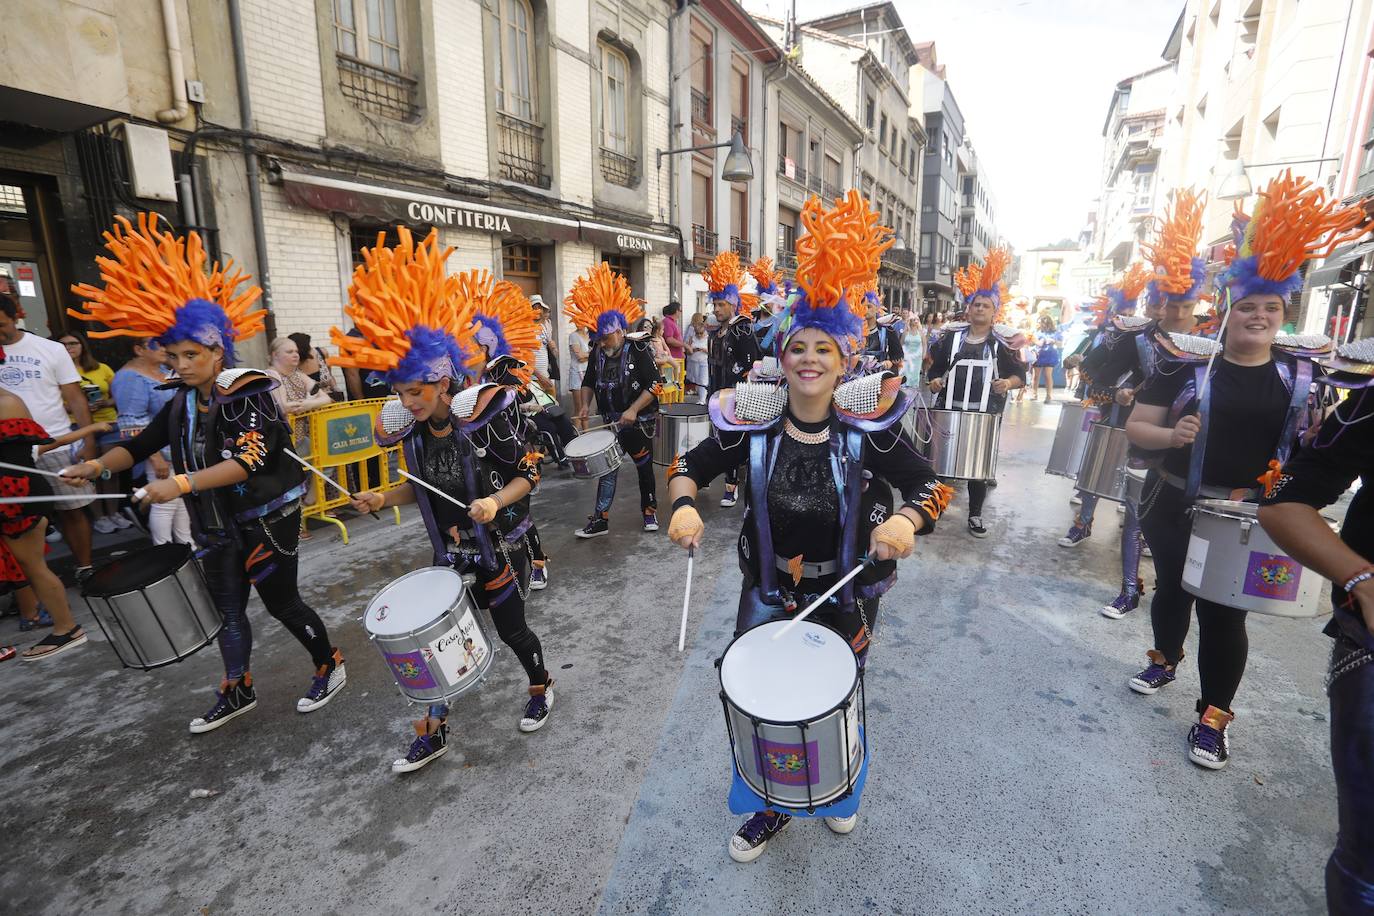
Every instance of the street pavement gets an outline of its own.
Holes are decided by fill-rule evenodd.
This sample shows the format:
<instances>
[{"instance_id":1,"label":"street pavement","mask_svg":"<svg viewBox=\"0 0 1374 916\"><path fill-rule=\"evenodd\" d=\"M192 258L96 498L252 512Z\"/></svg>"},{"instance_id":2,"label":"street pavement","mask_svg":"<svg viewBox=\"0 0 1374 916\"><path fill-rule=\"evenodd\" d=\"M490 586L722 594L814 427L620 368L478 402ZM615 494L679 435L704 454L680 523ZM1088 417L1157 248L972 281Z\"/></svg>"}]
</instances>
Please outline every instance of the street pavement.
<instances>
[{"instance_id":1,"label":"street pavement","mask_svg":"<svg viewBox=\"0 0 1374 916\"><path fill-rule=\"evenodd\" d=\"M675 651L686 559L664 536L640 533L633 471L623 472L610 536L586 543L571 536L590 510L595 484L552 473L535 500L551 568L550 589L531 595L529 616L557 682L551 723L533 736L517 732L524 676L509 650L500 651L485 685L454 704L452 752L425 770L398 778L388 766L409 744L411 715L358 621L371 595L392 579L429 561L430 551L413 508L402 522L351 520L349 546L324 527L302 548L302 587L347 658L348 686L329 706L305 716L294 709L312 674L304 651L253 601L258 708L217 731L193 737L185 725L210 706L221 669L214 649L151 674L122 669L74 592L74 609L92 631L88 646L41 665L11 661L0 668L1 912L158 914L355 913L549 914L1126 913L1322 913L1322 868L1334 840L1335 810L1322 682L1329 645L1316 622L1250 617L1251 657L1232 728L1232 764L1220 773L1199 770L1184 759L1198 680L1186 663L1177 684L1147 699L1125 688L1151 642L1145 609L1115 622L1096 613L1118 590L1118 514L1103 502L1092 540L1072 552L1054 545L1072 519L1070 482L1042 473L1060 407L1026 402L1007 407L997 487L984 514L993 534L981 542L968 536L963 488L936 533L924 538L885 598L866 681L873 764L856 831L842 838L817 821L798 819L750 866L729 860L728 751L714 663L730 641L740 580L733 548L741 511L715 508L718 486L703 499L708 541L697 560L687 652ZM31 643L10 618L0 625L0 642Z\"/></svg>"}]
</instances>

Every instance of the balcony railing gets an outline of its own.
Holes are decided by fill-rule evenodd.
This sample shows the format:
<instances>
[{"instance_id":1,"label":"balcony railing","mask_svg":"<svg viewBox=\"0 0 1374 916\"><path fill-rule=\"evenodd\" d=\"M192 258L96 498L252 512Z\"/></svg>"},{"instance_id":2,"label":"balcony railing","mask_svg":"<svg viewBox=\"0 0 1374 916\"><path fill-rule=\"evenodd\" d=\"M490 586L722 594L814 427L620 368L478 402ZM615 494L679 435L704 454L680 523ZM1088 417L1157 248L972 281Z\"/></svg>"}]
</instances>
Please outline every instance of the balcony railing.
<instances>
[{"instance_id":1,"label":"balcony railing","mask_svg":"<svg viewBox=\"0 0 1374 916\"><path fill-rule=\"evenodd\" d=\"M703 226L693 223L692 230L692 236L695 261L708 261L716 255L718 237L716 233L707 229Z\"/></svg>"},{"instance_id":2,"label":"balcony railing","mask_svg":"<svg viewBox=\"0 0 1374 916\"><path fill-rule=\"evenodd\" d=\"M604 180L610 183L632 188L637 183L639 160L602 147L601 152L601 169Z\"/></svg>"},{"instance_id":3,"label":"balcony railing","mask_svg":"<svg viewBox=\"0 0 1374 916\"><path fill-rule=\"evenodd\" d=\"M787 248L779 247L777 262L780 268L786 270L795 270L797 266L797 256L794 250Z\"/></svg>"},{"instance_id":4,"label":"balcony railing","mask_svg":"<svg viewBox=\"0 0 1374 916\"><path fill-rule=\"evenodd\" d=\"M551 179L545 167L543 156L543 127L512 116L500 111L497 115L498 137L497 157L501 176L506 179L528 185L546 188L551 187Z\"/></svg>"},{"instance_id":5,"label":"balcony railing","mask_svg":"<svg viewBox=\"0 0 1374 916\"><path fill-rule=\"evenodd\" d=\"M802 162L798 160L792 160L792 171L789 176L787 172L787 162L788 158L784 155L780 154L778 160L778 173L790 178L800 184L805 185L806 183L807 172Z\"/></svg>"},{"instance_id":6,"label":"balcony railing","mask_svg":"<svg viewBox=\"0 0 1374 916\"><path fill-rule=\"evenodd\" d=\"M751 258L751 245L747 240L732 235L730 241L730 247L742 260L748 262Z\"/></svg>"},{"instance_id":7,"label":"balcony railing","mask_svg":"<svg viewBox=\"0 0 1374 916\"><path fill-rule=\"evenodd\" d=\"M691 114L693 125L714 133L714 126L711 115L711 98L709 94L702 90L695 88L691 88Z\"/></svg>"},{"instance_id":8,"label":"balcony railing","mask_svg":"<svg viewBox=\"0 0 1374 916\"><path fill-rule=\"evenodd\" d=\"M822 184L821 192L824 198L828 201L840 197L843 193L839 186L825 180Z\"/></svg>"},{"instance_id":9,"label":"balcony railing","mask_svg":"<svg viewBox=\"0 0 1374 916\"><path fill-rule=\"evenodd\" d=\"M371 64L348 55L339 54L337 58L341 93L359 109L393 119L407 122L417 120L419 113L417 102L417 81L403 74Z\"/></svg>"},{"instance_id":10,"label":"balcony railing","mask_svg":"<svg viewBox=\"0 0 1374 916\"><path fill-rule=\"evenodd\" d=\"M891 248L881 254L880 263L882 267L892 268L904 273L915 274L917 267L917 256L915 250L908 248L899 249Z\"/></svg>"}]
</instances>

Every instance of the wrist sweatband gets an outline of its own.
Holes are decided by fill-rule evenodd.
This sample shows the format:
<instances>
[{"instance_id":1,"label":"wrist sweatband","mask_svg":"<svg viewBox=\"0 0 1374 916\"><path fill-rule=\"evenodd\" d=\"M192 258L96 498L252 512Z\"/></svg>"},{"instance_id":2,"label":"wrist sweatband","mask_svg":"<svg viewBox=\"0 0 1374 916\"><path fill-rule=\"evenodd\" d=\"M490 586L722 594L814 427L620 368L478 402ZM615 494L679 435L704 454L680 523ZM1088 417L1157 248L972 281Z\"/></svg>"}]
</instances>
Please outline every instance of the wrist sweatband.
<instances>
[{"instance_id":1,"label":"wrist sweatband","mask_svg":"<svg viewBox=\"0 0 1374 916\"><path fill-rule=\"evenodd\" d=\"M191 493L191 484L186 474L178 474L173 478L177 485L181 494L184 495Z\"/></svg>"},{"instance_id":2,"label":"wrist sweatband","mask_svg":"<svg viewBox=\"0 0 1374 916\"><path fill-rule=\"evenodd\" d=\"M691 496L681 496L672 502L671 510L675 511L685 506L695 507L695 499Z\"/></svg>"}]
</instances>

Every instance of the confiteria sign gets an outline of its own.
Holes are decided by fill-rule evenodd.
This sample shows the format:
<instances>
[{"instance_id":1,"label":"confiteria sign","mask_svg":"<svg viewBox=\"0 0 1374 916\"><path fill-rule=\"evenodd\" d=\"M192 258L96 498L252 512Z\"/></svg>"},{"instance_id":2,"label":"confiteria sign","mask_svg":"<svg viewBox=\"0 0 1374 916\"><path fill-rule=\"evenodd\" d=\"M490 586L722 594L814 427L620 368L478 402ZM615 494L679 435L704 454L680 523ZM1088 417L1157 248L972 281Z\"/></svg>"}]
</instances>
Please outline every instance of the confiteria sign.
<instances>
[{"instance_id":1,"label":"confiteria sign","mask_svg":"<svg viewBox=\"0 0 1374 916\"><path fill-rule=\"evenodd\" d=\"M499 236L557 241L582 241L606 250L651 254L680 254L680 247L676 236L637 227L619 226L578 217L549 214L382 185L367 184L342 177L280 168L275 176L289 200L295 204L355 218L369 218L388 223L416 224L488 233Z\"/></svg>"}]
</instances>

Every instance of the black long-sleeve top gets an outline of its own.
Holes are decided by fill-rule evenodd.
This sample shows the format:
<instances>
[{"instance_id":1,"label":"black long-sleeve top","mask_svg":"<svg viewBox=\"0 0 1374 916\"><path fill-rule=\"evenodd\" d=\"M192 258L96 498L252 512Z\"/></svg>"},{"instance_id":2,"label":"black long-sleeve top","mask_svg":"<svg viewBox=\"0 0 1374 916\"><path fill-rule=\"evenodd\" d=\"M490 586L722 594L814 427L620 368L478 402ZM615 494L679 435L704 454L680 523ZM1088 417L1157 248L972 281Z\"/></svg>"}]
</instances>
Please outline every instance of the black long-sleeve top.
<instances>
[{"instance_id":1,"label":"black long-sleeve top","mask_svg":"<svg viewBox=\"0 0 1374 916\"><path fill-rule=\"evenodd\" d=\"M750 322L746 320L733 320L727 324L711 329L708 339L708 375L709 388L712 393L735 385L745 380L754 363L762 357L762 350Z\"/></svg>"}]
</instances>

